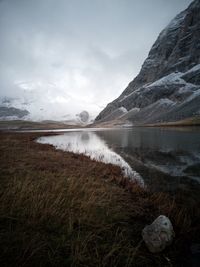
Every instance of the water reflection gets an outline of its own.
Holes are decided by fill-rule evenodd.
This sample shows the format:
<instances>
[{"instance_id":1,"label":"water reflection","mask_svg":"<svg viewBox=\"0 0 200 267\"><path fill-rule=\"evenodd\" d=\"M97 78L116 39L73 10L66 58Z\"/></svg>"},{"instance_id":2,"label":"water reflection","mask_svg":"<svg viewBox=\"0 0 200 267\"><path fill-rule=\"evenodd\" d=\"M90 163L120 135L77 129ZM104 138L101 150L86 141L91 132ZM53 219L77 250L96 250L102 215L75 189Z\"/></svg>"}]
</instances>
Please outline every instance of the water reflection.
<instances>
[{"instance_id":1,"label":"water reflection","mask_svg":"<svg viewBox=\"0 0 200 267\"><path fill-rule=\"evenodd\" d=\"M200 183L200 129L191 127L183 129L175 128L144 128L140 128L124 129L112 131L105 131L97 132L97 135L106 141L109 146L116 152L120 154L134 169L142 175L147 185L154 189L165 190L173 190L179 187L185 188L189 186L198 187L195 183Z\"/></svg>"},{"instance_id":2,"label":"water reflection","mask_svg":"<svg viewBox=\"0 0 200 267\"><path fill-rule=\"evenodd\" d=\"M37 140L39 143L46 144L50 144L61 150L72 152L79 154L84 154L92 159L106 163L111 163L115 165L120 166L124 175L132 179L136 179L138 181L143 185L143 181L140 175L132 169L128 163L118 154L110 149L107 145L105 141L94 132L88 132L82 131L84 132L69 132L61 135L42 137Z\"/></svg>"},{"instance_id":3,"label":"water reflection","mask_svg":"<svg viewBox=\"0 0 200 267\"><path fill-rule=\"evenodd\" d=\"M138 180L141 180L139 174L143 177L145 184L153 190L173 191L181 188L185 190L191 189L193 192L200 189L200 128L196 128L192 127L188 128L144 128L121 129L86 129L70 131L60 135L39 138L39 142L53 144L56 148L77 153L83 153L92 158L107 163L112 163L121 167L126 176L136 176ZM137 172L136 174L133 170Z\"/></svg>"},{"instance_id":4,"label":"water reflection","mask_svg":"<svg viewBox=\"0 0 200 267\"><path fill-rule=\"evenodd\" d=\"M98 131L97 135L103 138L110 144L122 147L127 147L131 150L137 148L147 148L155 150L169 151L174 150L180 150L200 152L200 128L185 128L185 131L179 129L169 128L158 128L136 127L129 129L123 129L104 131Z\"/></svg>"}]
</instances>

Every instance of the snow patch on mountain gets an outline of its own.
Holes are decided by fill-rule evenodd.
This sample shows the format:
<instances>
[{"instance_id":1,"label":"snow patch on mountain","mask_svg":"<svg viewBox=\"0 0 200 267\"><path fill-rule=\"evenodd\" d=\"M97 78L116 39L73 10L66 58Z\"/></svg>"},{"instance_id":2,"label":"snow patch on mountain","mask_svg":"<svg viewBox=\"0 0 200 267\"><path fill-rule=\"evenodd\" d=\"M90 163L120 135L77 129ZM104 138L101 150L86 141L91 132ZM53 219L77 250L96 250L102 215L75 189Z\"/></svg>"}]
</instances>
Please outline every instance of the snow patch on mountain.
<instances>
[{"instance_id":1,"label":"snow patch on mountain","mask_svg":"<svg viewBox=\"0 0 200 267\"><path fill-rule=\"evenodd\" d=\"M147 88L150 87L163 86L168 85L173 83L174 84L178 84L185 85L186 83L182 78L181 80L181 76L184 74L180 72L174 72L176 73L172 73L154 82L147 86Z\"/></svg>"},{"instance_id":2,"label":"snow patch on mountain","mask_svg":"<svg viewBox=\"0 0 200 267\"><path fill-rule=\"evenodd\" d=\"M158 104L161 106L162 105L168 106L171 106L176 104L176 102L171 100L167 98L164 98L159 100L155 103Z\"/></svg>"},{"instance_id":3,"label":"snow patch on mountain","mask_svg":"<svg viewBox=\"0 0 200 267\"><path fill-rule=\"evenodd\" d=\"M193 68L192 68L189 70L184 73L187 74L198 71L200 70L200 64L195 65Z\"/></svg>"},{"instance_id":4,"label":"snow patch on mountain","mask_svg":"<svg viewBox=\"0 0 200 267\"><path fill-rule=\"evenodd\" d=\"M125 107L121 107L119 108L123 113L127 113L128 112L126 108Z\"/></svg>"}]
</instances>

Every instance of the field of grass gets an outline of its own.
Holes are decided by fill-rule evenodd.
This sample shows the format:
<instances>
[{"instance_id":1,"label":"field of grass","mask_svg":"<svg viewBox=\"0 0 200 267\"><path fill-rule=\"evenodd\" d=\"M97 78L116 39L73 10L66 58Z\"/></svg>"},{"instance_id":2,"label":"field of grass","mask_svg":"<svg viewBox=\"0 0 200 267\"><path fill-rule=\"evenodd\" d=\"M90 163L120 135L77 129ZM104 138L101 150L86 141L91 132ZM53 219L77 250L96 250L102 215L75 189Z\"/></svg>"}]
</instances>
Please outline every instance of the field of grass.
<instances>
[{"instance_id":1,"label":"field of grass","mask_svg":"<svg viewBox=\"0 0 200 267\"><path fill-rule=\"evenodd\" d=\"M190 244L200 242L200 226L199 222L200 214L199 202L186 201L180 193L173 197L163 193L152 193L124 179L119 168L114 166L96 162L82 155L77 155L56 150L51 146L38 144L34 140L42 134L36 133L0 133L0 255L0 266L39 266L69 266L86 267L149 266L190 266ZM141 239L141 231L145 225L150 223L160 214L168 215L174 226L176 237L172 245L160 254L149 253Z\"/></svg>"},{"instance_id":2,"label":"field of grass","mask_svg":"<svg viewBox=\"0 0 200 267\"><path fill-rule=\"evenodd\" d=\"M196 116L194 117L185 119L177 121L169 122L165 122L161 123L149 124L145 126L167 126L165 127L170 126L168 127L173 126L200 126L200 116Z\"/></svg>"},{"instance_id":3,"label":"field of grass","mask_svg":"<svg viewBox=\"0 0 200 267\"><path fill-rule=\"evenodd\" d=\"M3 130L8 129L6 130L13 129L21 130L26 129L48 129L62 129L82 127L81 125L70 125L70 123L67 124L67 123L56 121L41 121L43 122L35 121L17 120L10 120L6 121L0 121L0 130Z\"/></svg>"},{"instance_id":4,"label":"field of grass","mask_svg":"<svg viewBox=\"0 0 200 267\"><path fill-rule=\"evenodd\" d=\"M137 123L132 124L136 127L173 127L171 126L177 127L200 126L200 116L195 116L193 117L181 120L168 122L148 123L150 124L138 123ZM123 125L130 124L131 126L132 122L128 120L123 120L119 118L111 121L100 122L96 123L93 124L93 127L103 127L107 128L112 127L112 128L117 127L123 127Z\"/></svg>"}]
</instances>

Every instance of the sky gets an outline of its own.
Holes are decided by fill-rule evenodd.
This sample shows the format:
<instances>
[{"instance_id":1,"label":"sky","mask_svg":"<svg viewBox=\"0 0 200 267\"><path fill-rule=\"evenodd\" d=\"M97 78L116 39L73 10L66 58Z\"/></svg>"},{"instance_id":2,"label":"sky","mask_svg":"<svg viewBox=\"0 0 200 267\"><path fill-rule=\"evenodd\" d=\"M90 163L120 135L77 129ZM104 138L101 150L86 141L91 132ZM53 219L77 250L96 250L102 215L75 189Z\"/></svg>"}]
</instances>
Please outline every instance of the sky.
<instances>
[{"instance_id":1,"label":"sky","mask_svg":"<svg viewBox=\"0 0 200 267\"><path fill-rule=\"evenodd\" d=\"M143 62L161 30L168 24L173 17L188 6L192 1L188 0L55 0L0 0L0 98L6 97L13 98L12 103L15 107L27 108L31 113L34 120L49 119L69 119L83 110L87 110L94 117L111 101L118 97L130 82L138 73Z\"/></svg>"}]
</instances>

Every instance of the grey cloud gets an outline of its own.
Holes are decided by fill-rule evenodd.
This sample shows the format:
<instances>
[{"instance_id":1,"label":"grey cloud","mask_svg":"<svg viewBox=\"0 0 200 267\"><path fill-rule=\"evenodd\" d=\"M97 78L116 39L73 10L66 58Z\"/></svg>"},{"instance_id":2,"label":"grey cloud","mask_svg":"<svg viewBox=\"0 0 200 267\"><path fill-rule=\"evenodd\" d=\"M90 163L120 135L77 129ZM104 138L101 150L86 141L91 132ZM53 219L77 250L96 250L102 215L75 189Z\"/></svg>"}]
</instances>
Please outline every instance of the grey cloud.
<instances>
[{"instance_id":1,"label":"grey cloud","mask_svg":"<svg viewBox=\"0 0 200 267\"><path fill-rule=\"evenodd\" d=\"M119 95L138 72L151 46L164 26L179 12L189 4L192 0L72 0L0 0L0 34L1 38L0 55L0 96L8 96L35 99L31 108L35 112L45 107L47 115L49 106L55 102L54 111L62 103L62 114L74 113L75 114L83 108L88 109L95 114L99 113L101 107Z\"/></svg>"}]
</instances>

